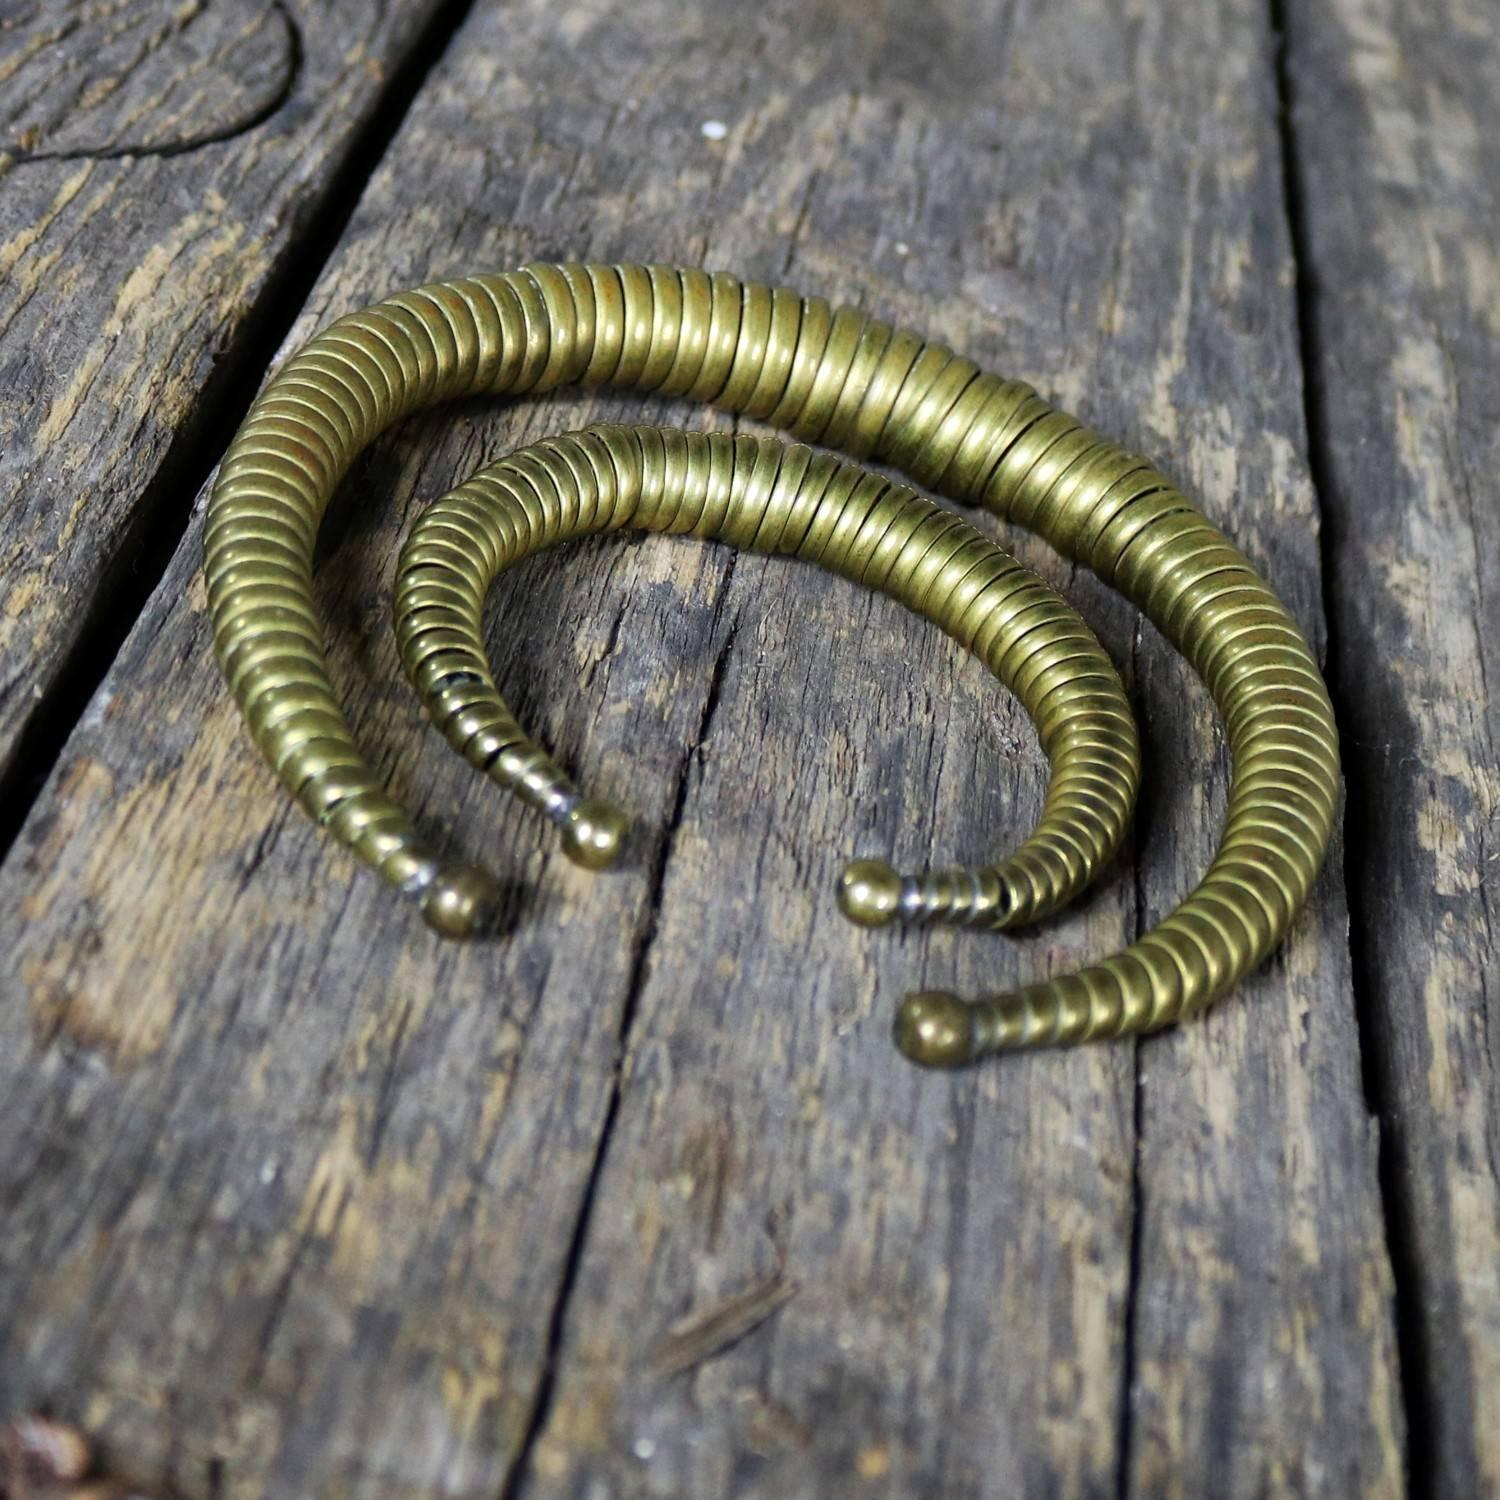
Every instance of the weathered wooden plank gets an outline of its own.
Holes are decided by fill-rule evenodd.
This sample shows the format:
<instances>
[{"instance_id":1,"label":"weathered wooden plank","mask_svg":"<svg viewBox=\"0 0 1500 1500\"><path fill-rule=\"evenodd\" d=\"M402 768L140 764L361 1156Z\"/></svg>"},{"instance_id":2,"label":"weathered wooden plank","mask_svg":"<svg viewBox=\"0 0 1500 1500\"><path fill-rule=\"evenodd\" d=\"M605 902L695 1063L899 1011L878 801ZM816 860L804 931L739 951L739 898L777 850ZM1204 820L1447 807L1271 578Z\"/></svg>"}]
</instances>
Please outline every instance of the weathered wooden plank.
<instances>
[{"instance_id":1,"label":"weathered wooden plank","mask_svg":"<svg viewBox=\"0 0 1500 1500\"><path fill-rule=\"evenodd\" d=\"M0 22L0 679L0 776L13 764L19 737L56 684L87 625L105 613L163 503L179 525L197 479L188 446L221 438L188 422L205 415L204 394L232 375L245 338L286 272L309 221L374 110L389 98L391 73L412 53L444 0L387 7L370 0L262 0L235 6L106 0L6 7Z\"/></svg>"},{"instance_id":2,"label":"weathered wooden plank","mask_svg":"<svg viewBox=\"0 0 1500 1500\"><path fill-rule=\"evenodd\" d=\"M1337 631L1336 684L1344 715L1360 839L1355 935L1372 1038L1375 1085L1391 1147L1389 1189L1397 1225L1414 1422L1414 1458L1432 1495L1500 1494L1500 971L1491 918L1500 711L1490 686L1500 607L1492 582L1500 539L1500 259L1500 48L1491 7L1469 0L1412 8L1379 0L1337 0L1330 5L1290 8L1290 55L1306 237L1312 261L1313 373L1320 402L1331 607Z\"/></svg>"},{"instance_id":3,"label":"weathered wooden plank","mask_svg":"<svg viewBox=\"0 0 1500 1500\"><path fill-rule=\"evenodd\" d=\"M445 414L413 424L354 475L322 578L348 701L395 783L474 853L501 847L524 887L506 943L445 949L284 805L247 743L210 664L194 546L186 547L73 741L0 879L0 944L16 954L0 1064L0 1407L49 1400L87 1421L140 1476L228 1494L829 1494L1397 1493L1401 1439L1373 1147L1363 1110L1336 868L1286 956L1203 1024L1145 1046L1022 1058L955 1078L915 1073L888 1046L890 1007L912 981L986 987L1104 950L1169 901L1209 857L1224 773L1200 693L1105 592L1022 540L1132 665L1157 779L1142 866L1035 940L856 933L832 910L831 880L850 846L895 849L904 861L978 857L1036 813L1041 777L1028 731L971 662L892 606L795 567L660 541L605 540L526 567L502 588L495 637L505 689L590 786L628 802L644 829L631 868L593 881L555 859L532 819L500 803L422 727L389 645L384 598L406 503L528 436L642 404L625 398ZM1317 568L1264 16L1247 4L991 6L615 6L523 4L474 15L419 102L298 329L423 276L559 253L704 260L878 305L1038 383L1106 429L1174 460L1317 631Z\"/></svg>"},{"instance_id":4,"label":"weathered wooden plank","mask_svg":"<svg viewBox=\"0 0 1500 1500\"><path fill-rule=\"evenodd\" d=\"M837 1039L840 1017L875 1031L908 985L992 987L1100 949L1165 912L1212 852L1225 773L1206 699L1182 664L1080 580L1067 581L1133 668L1148 731L1149 828L1135 903L1127 885L1046 934L1043 954L984 939L874 941L858 967L817 903L854 840L917 861L982 855L990 830L1025 821L1037 789L998 770L987 685L931 644L890 678L872 665L906 623L762 561L743 560L723 605L737 634L671 857L627 1064L628 1078L569 1315L558 1389L527 1494L831 1494L863 1481L897 1494L1113 1493L1117 1470L1133 1495L1396 1494L1401 1488L1401 1425L1371 1127L1363 1111L1338 863L1284 956L1203 1024L1143 1046L1134 1111L1117 1052L1009 1061L968 1083L905 1077ZM1171 462L1270 573L1315 638L1321 632L1315 503L1307 477L1266 16L1248 5L1138 9L1127 22L1091 7L1050 7L1030 18L968 6L921 60L922 102L876 67L824 106L838 123L844 172L810 198L796 260L880 303L921 294L951 335ZM753 1281L771 1261L802 1289L774 1324L692 1377L661 1378L642 1366L643 1333ZM909 249L860 271L872 219ZM765 805L798 834L766 843ZM761 125L753 110L734 122L748 153ZM964 59L1005 59L981 85ZM937 104L955 75L967 109ZM811 31L808 50L835 51L833 33ZM1215 88L1204 91L1200 60L1218 59ZM1131 1353L1122 1348L1129 1280ZM972 307L942 308L955 287ZM743 889L716 872L751 872Z\"/></svg>"}]
</instances>

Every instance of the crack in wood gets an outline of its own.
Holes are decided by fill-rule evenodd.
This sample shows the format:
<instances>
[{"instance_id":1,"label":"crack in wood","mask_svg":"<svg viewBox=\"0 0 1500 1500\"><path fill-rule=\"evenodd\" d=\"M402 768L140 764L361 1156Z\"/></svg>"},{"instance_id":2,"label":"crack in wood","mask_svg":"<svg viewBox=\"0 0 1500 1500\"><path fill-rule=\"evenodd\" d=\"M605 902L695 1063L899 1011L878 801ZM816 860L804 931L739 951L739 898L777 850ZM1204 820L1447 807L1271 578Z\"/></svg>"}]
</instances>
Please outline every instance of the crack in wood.
<instances>
[{"instance_id":1,"label":"crack in wood","mask_svg":"<svg viewBox=\"0 0 1500 1500\"><path fill-rule=\"evenodd\" d=\"M1306 190L1296 122L1297 107L1286 0L1267 0L1271 32L1284 215L1292 248L1301 385L1309 471L1319 518L1319 560L1325 630L1324 673L1340 724L1345 795L1343 884L1347 903L1350 975L1366 1108L1378 1124L1377 1173L1393 1287L1397 1382L1405 1420L1405 1478L1408 1500L1423 1500L1431 1494L1433 1468L1429 1437L1432 1427L1431 1367L1420 1308L1418 1273L1409 1216L1393 1150L1393 1103L1387 1081L1389 1066L1379 1013L1373 1004L1374 982L1367 960L1370 921L1358 873L1369 857L1363 819L1348 817L1346 808L1367 802L1362 748L1349 739L1350 707L1348 686L1341 671L1345 649L1334 592L1337 566L1334 544L1337 522L1327 499L1333 489L1332 436L1322 390L1324 358L1321 346L1316 268L1307 240Z\"/></svg>"},{"instance_id":2,"label":"crack in wood","mask_svg":"<svg viewBox=\"0 0 1500 1500\"><path fill-rule=\"evenodd\" d=\"M684 816L694 769L717 710L724 674L736 641L737 625L731 622L715 655L698 720L680 756L670 815L659 838L648 881L642 930L634 950L616 1036L616 1054L604 1118L582 1193L549 1322L541 1373L524 1432L496 1500L519 1500L529 1479L536 1449L550 1417L567 1321L609 1151L624 1098L627 1054L653 947L658 933L662 896ZM727 551L711 611L715 629L728 598L738 556Z\"/></svg>"}]
</instances>

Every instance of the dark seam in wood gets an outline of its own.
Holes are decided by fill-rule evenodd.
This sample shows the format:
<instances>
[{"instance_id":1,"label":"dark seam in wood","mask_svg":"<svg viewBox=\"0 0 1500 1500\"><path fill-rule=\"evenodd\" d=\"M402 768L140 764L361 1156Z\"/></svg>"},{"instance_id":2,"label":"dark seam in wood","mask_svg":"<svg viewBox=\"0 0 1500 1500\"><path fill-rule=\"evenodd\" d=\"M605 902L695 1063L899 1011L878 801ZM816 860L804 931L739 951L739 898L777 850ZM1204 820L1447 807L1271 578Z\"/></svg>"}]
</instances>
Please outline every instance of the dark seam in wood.
<instances>
[{"instance_id":1,"label":"dark seam in wood","mask_svg":"<svg viewBox=\"0 0 1500 1500\"><path fill-rule=\"evenodd\" d=\"M1136 1446L1134 1386L1138 1362L1138 1331L1139 1297L1143 1263L1144 1211L1141 1165L1141 1136L1144 1113L1144 1093L1141 1060L1142 1043L1137 1040L1132 1047L1132 1123L1129 1195L1130 1216L1119 1381L1117 1450L1119 1467L1116 1492L1119 1500L1125 1500L1132 1494Z\"/></svg>"},{"instance_id":2,"label":"dark seam in wood","mask_svg":"<svg viewBox=\"0 0 1500 1500\"><path fill-rule=\"evenodd\" d=\"M1370 921L1357 872L1369 857L1364 819L1348 817L1348 808L1368 805L1364 750L1344 728L1341 739L1345 799L1343 876L1348 915L1351 984L1365 1105L1377 1131L1377 1172L1387 1256L1390 1264L1397 1367L1394 1372L1405 1424L1405 1489L1413 1500L1431 1495L1434 1460L1430 1436L1439 1414L1421 1308L1421 1271L1409 1204L1402 1191L1396 1146L1392 1064L1374 996L1376 981L1368 962ZM1341 671L1344 651L1335 596L1338 586L1335 563L1339 533L1337 510L1326 500L1335 487L1332 443L1324 393L1318 281L1307 238L1307 196L1295 118L1297 100L1290 62L1292 43L1287 17L1287 0L1268 0L1276 94L1276 125L1280 145L1283 201L1292 256L1309 477L1319 518L1319 570L1325 630L1323 670L1340 724L1349 725L1348 688Z\"/></svg>"},{"instance_id":3,"label":"dark seam in wood","mask_svg":"<svg viewBox=\"0 0 1500 1500\"><path fill-rule=\"evenodd\" d=\"M577 1283L597 1195L622 1104L624 1092L624 1066L652 950L659 930L662 893L685 812L692 773L718 708L725 669L737 639L737 626L731 623L714 661L699 721L681 759L671 812L650 872L644 925L632 956L631 968L617 1031L617 1049L607 1105L594 1157L586 1178L551 1313L541 1372L526 1428L496 1500L519 1500L529 1476L535 1449L551 1413L567 1315ZM737 556L731 551L715 596L710 630L717 626L734 577Z\"/></svg>"},{"instance_id":4,"label":"dark seam in wood","mask_svg":"<svg viewBox=\"0 0 1500 1500\"><path fill-rule=\"evenodd\" d=\"M1134 1386L1137 1367L1139 1297L1143 1260L1144 1219L1141 1161L1141 1141L1144 1112L1142 1044L1138 1039L1132 1046L1132 1111L1129 1189L1129 1227L1117 1413L1117 1500L1127 1500L1132 1491L1136 1444ZM1143 839L1144 808L1138 807L1129 853L1133 910L1132 941L1139 939L1146 927L1146 895L1140 852ZM1144 622L1138 616L1132 634L1127 688L1134 698L1139 678L1139 658ZM1137 713L1144 717L1137 703Z\"/></svg>"},{"instance_id":5,"label":"dark seam in wood","mask_svg":"<svg viewBox=\"0 0 1500 1500\"><path fill-rule=\"evenodd\" d=\"M6 857L69 738L169 566L188 529L195 502L218 460L218 435L236 429L261 385L264 374L344 233L359 200L421 88L472 7L473 0L454 0L435 11L356 134L294 253L289 249L175 436L154 476L146 485L111 563L100 576L78 635L6 758L0 753L0 863Z\"/></svg>"},{"instance_id":6,"label":"dark seam in wood","mask_svg":"<svg viewBox=\"0 0 1500 1500\"><path fill-rule=\"evenodd\" d=\"M965 1079L956 1084L949 1101L955 1137L952 1153L953 1170L948 1194L951 1217L948 1233L948 1262L951 1267L964 1264L963 1243L969 1221L971 1174L973 1170L976 1145L975 1114L975 1092L971 1080ZM947 1420L940 1423L935 1453L935 1471L940 1483L947 1484L954 1468L963 1469L962 1459L955 1467L953 1453L956 1423ZM942 1313L944 1341L949 1348L959 1348L962 1336L962 1320L956 1286L950 1282Z\"/></svg>"},{"instance_id":7,"label":"dark seam in wood","mask_svg":"<svg viewBox=\"0 0 1500 1500\"><path fill-rule=\"evenodd\" d=\"M0 146L12 168L40 162L79 161L104 161L126 158L175 157L243 136L268 123L293 97L305 67L305 47L301 28L284 0L270 0L272 12L279 17L284 28L287 60L284 79L272 97L260 108L233 124L186 139L155 146L147 144L126 144L101 148L30 152Z\"/></svg>"},{"instance_id":8,"label":"dark seam in wood","mask_svg":"<svg viewBox=\"0 0 1500 1500\"><path fill-rule=\"evenodd\" d=\"M248 1392L256 1390L263 1376L272 1343L290 1302L292 1290L306 1253L318 1235L315 1228L329 1190L328 1183L319 1185L309 1209L305 1224L294 1245L290 1256L272 1290L267 1312L257 1333L253 1354L246 1372L245 1387ZM335 1222L342 1215L344 1204L341 1200L335 1212Z\"/></svg>"},{"instance_id":9,"label":"dark seam in wood","mask_svg":"<svg viewBox=\"0 0 1500 1500\"><path fill-rule=\"evenodd\" d=\"M381 1149L387 1129L392 1119L396 1102L396 1082L400 1067L401 1055L415 1006L415 996L408 996L399 1013L394 1033L386 1048L375 1098L368 1144L365 1153L365 1166L367 1171L373 1171Z\"/></svg>"}]
</instances>

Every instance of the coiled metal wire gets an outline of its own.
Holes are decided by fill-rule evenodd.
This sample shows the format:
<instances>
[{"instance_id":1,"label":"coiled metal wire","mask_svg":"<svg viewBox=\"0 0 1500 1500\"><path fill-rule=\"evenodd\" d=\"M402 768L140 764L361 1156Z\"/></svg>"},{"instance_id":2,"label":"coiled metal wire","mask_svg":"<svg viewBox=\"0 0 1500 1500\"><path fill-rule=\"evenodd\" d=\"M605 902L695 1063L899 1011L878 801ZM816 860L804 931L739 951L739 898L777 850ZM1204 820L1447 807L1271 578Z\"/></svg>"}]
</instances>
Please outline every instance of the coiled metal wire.
<instances>
[{"instance_id":1,"label":"coiled metal wire","mask_svg":"<svg viewBox=\"0 0 1500 1500\"><path fill-rule=\"evenodd\" d=\"M802 558L894 597L949 631L1015 691L1036 725L1052 774L1042 818L1021 849L993 866L902 878L882 862L857 861L846 870L839 897L847 915L870 926L893 918L1008 926L1032 920L1070 901L1119 848L1134 800L1141 767L1135 726L1120 680L1102 647L1067 602L960 518L866 468L771 439L605 425L522 449L469 479L422 514L403 552L396 594L396 632L406 670L449 742L473 764L552 818L562 829L568 854L589 867L605 866L617 853L625 819L616 810L583 797L554 761L527 737L498 694L486 657L481 620L484 597L499 572L524 556L572 537L629 526L719 540L747 549Z\"/></svg>"},{"instance_id":2,"label":"coiled metal wire","mask_svg":"<svg viewBox=\"0 0 1500 1500\"><path fill-rule=\"evenodd\" d=\"M627 386L697 399L768 421L799 439L892 463L921 485L1029 527L1137 603L1202 676L1226 722L1234 767L1222 840L1204 879L1170 916L1120 954L1075 974L973 1002L942 993L909 996L897 1013L897 1043L919 1063L953 1066L990 1051L1145 1032L1202 1009L1275 948L1307 896L1330 839L1340 774L1332 709L1311 653L1291 618L1239 552L1153 467L1046 405L1028 386L993 375L937 344L826 301L690 268L561 264L426 286L338 320L287 361L258 399L225 457L209 507L204 562L219 661L260 747L304 808L390 881L418 897L437 930L461 934L475 925L491 888L481 871L444 864L385 793L353 743L330 681L311 592L315 533L330 495L357 453L395 420L460 395L540 393L566 383ZM611 853L619 832L608 810L574 802L569 837L575 856L596 863ZM902 913L883 866L845 879L845 908L866 921ZM1100 835L1118 831L1096 789L1082 821ZM534 801L571 794L535 760ZM445 693L475 685L436 677L422 683L448 720ZM1134 770L1111 747L1107 780L1133 789ZM1047 829L1063 767L1053 757L1053 792L1025 855ZM1046 665L1059 686L1083 659L1064 654ZM999 905L955 897L955 907L994 920ZM1096 869L1087 838L1074 852L1084 876ZM418 566L406 602L421 601Z\"/></svg>"}]
</instances>

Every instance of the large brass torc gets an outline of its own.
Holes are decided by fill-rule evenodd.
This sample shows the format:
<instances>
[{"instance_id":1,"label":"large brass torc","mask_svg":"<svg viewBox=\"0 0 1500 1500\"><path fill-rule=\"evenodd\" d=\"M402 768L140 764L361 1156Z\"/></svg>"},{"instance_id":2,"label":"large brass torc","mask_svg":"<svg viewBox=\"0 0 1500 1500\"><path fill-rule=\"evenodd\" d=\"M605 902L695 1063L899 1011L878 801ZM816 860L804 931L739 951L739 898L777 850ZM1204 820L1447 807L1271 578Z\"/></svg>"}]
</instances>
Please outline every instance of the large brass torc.
<instances>
[{"instance_id":1,"label":"large brass torc","mask_svg":"<svg viewBox=\"0 0 1500 1500\"><path fill-rule=\"evenodd\" d=\"M1297 625L1239 552L1156 469L1045 404L1031 389L860 312L728 276L662 266L540 265L409 290L331 324L284 364L252 407L221 468L208 513L204 563L219 660L262 752L307 811L387 880L415 897L436 931L463 936L484 922L496 885L482 870L441 859L387 794L353 742L330 680L312 593L314 543L325 505L355 456L394 421L441 401L479 394L537 394L569 383L626 386L713 403L855 457L885 461L928 488L1032 529L1134 601L1201 674L1226 722L1234 767L1223 836L1205 877L1170 916L1121 953L1074 974L972 1002L942 992L908 996L897 1015L896 1040L915 1061L946 1067L994 1051L1146 1032L1201 1010L1275 948L1307 896L1330 839L1339 779L1336 731L1326 688ZM1005 927L1054 911L1097 875L1119 847L1139 782L1139 746L1120 681L1096 639L1062 598L956 516L877 473L799 444L643 427L601 427L535 444L473 477L422 515L403 553L395 607L403 662L440 728L460 753L557 822L570 857L592 868L611 862L625 827L617 810L582 795L505 709L488 666L479 619L497 572L531 552L582 534L626 527L684 533L808 560L897 598L969 647L1018 697L1036 726L1052 777L1039 824L1014 853L985 868L903 877L876 860L847 866L838 897L856 922L941 920Z\"/></svg>"}]
</instances>

